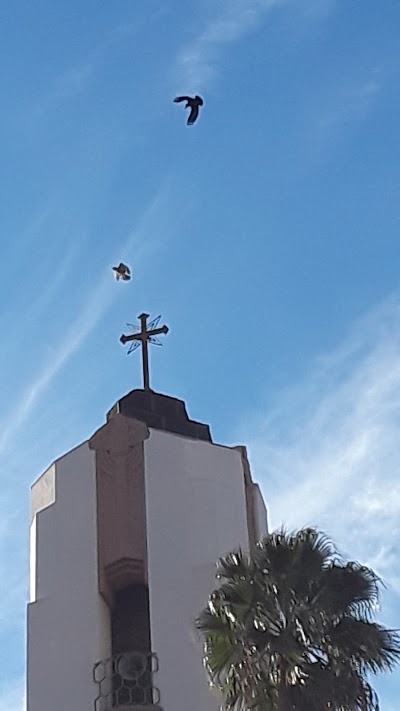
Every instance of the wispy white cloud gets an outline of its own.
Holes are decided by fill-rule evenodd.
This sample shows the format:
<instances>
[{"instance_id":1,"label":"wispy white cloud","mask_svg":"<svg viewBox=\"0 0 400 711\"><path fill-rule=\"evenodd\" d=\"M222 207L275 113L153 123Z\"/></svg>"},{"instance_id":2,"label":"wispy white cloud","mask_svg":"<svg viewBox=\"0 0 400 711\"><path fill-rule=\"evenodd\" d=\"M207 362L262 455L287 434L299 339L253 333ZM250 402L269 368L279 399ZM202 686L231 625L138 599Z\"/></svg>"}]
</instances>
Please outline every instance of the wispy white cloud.
<instances>
[{"instance_id":1,"label":"wispy white cloud","mask_svg":"<svg viewBox=\"0 0 400 711\"><path fill-rule=\"evenodd\" d=\"M19 255L24 253L32 247L38 236L46 226L51 216L54 209L54 201L48 199L45 205L41 208L30 218L20 234L18 236L18 240L13 240L13 249L14 255Z\"/></svg>"},{"instance_id":2,"label":"wispy white cloud","mask_svg":"<svg viewBox=\"0 0 400 711\"><path fill-rule=\"evenodd\" d=\"M217 65L225 48L260 28L272 12L286 9L305 19L307 24L313 25L326 19L331 13L336 4L336 0L222 0L216 5L217 11L205 22L201 32L190 41L181 51L178 56L176 76L179 91L183 85L187 91L199 91L209 86L217 73Z\"/></svg>"},{"instance_id":3,"label":"wispy white cloud","mask_svg":"<svg viewBox=\"0 0 400 711\"><path fill-rule=\"evenodd\" d=\"M343 77L343 73L320 89L316 93L309 103L309 107L304 116L304 147L307 153L303 163L308 164L319 163L326 158L327 153L343 139L352 135L363 122L367 120L374 110L384 91L387 81L387 75L379 68L367 69L363 73L358 70L349 70L348 76Z\"/></svg>"},{"instance_id":4,"label":"wispy white cloud","mask_svg":"<svg viewBox=\"0 0 400 711\"><path fill-rule=\"evenodd\" d=\"M320 21L325 19L331 15L337 4L337 0L293 0L293 5L301 9L302 13L312 21Z\"/></svg>"},{"instance_id":5,"label":"wispy white cloud","mask_svg":"<svg viewBox=\"0 0 400 711\"><path fill-rule=\"evenodd\" d=\"M81 347L115 300L117 291L108 265L105 273L94 287L89 296L79 309L79 314L64 337L43 368L25 389L20 400L2 424L0 439L0 456L4 454L11 440L28 418L41 396L52 381L69 360ZM165 221L168 207L169 185L166 180L124 243L114 248L110 263L115 259L119 259L121 254L128 255L134 251L135 268L148 258L159 243L162 225Z\"/></svg>"},{"instance_id":6,"label":"wispy white cloud","mask_svg":"<svg viewBox=\"0 0 400 711\"><path fill-rule=\"evenodd\" d=\"M109 32L107 36L100 42L96 48L89 52L85 60L67 70L58 77L56 83L56 87L53 94L53 98L68 98L80 93L84 89L104 60L109 52L123 41L127 39L131 39L139 30L141 23L137 22L117 26Z\"/></svg>"},{"instance_id":7,"label":"wispy white cloud","mask_svg":"<svg viewBox=\"0 0 400 711\"><path fill-rule=\"evenodd\" d=\"M342 86L335 90L335 96L328 99L328 106L322 110L322 114L318 119L318 125L321 132L328 135L333 132L339 127L358 120L362 120L368 113L374 104L382 88L382 80L378 75L377 71L373 69L368 76L351 87L347 86Z\"/></svg>"},{"instance_id":8,"label":"wispy white cloud","mask_svg":"<svg viewBox=\"0 0 400 711\"><path fill-rule=\"evenodd\" d=\"M74 98L86 89L95 74L106 60L108 54L125 40L130 39L138 32L142 24L139 20L136 24L129 23L113 28L99 44L88 52L85 58L80 62L70 67L61 73L55 78L53 86L45 96L39 101L34 110L34 113L37 117L42 115L53 106L59 102Z\"/></svg>"},{"instance_id":9,"label":"wispy white cloud","mask_svg":"<svg viewBox=\"0 0 400 711\"><path fill-rule=\"evenodd\" d=\"M219 9L216 15L209 20L200 34L191 41L181 52L178 58L178 79L180 83L188 87L187 90L202 90L205 85L209 85L215 74L215 65L219 58L223 47L237 41L257 27L264 19L266 14L282 4L282 0L226 0L218 5Z\"/></svg>"},{"instance_id":10,"label":"wispy white cloud","mask_svg":"<svg viewBox=\"0 0 400 711\"><path fill-rule=\"evenodd\" d=\"M24 422L41 394L66 362L81 345L96 325L113 297L109 284L110 276L106 274L96 287L83 307L79 316L69 330L67 335L63 340L56 354L26 389L20 402L10 416L7 425L3 428L0 438L0 455L4 452L10 438Z\"/></svg>"},{"instance_id":11,"label":"wispy white cloud","mask_svg":"<svg viewBox=\"0 0 400 711\"><path fill-rule=\"evenodd\" d=\"M334 353L320 359L315 363L311 373L301 385L289 388L267 414L260 413L249 426L243 427L242 438L248 442L255 476L262 481L272 525L277 526L283 522L292 527L313 523L328 531L348 554L374 566L389 584L400 592L400 552L397 544L400 534L400 467L399 446L400 414L400 301L394 299L377 309L355 327L352 336Z\"/></svg>"}]
</instances>

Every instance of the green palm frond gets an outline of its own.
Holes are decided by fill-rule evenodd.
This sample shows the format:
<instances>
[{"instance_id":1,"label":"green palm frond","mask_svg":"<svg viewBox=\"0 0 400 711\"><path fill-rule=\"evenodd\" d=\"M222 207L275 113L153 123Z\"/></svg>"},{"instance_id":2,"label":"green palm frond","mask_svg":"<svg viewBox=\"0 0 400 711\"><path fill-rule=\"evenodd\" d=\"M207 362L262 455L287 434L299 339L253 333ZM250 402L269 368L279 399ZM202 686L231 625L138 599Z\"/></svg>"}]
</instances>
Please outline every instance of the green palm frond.
<instances>
[{"instance_id":1,"label":"green palm frond","mask_svg":"<svg viewBox=\"0 0 400 711\"><path fill-rule=\"evenodd\" d=\"M290 567L291 560L293 559L293 552L290 543L290 537L283 531L271 534L258 543L256 549L254 556L257 568L261 573L269 575L273 581L280 581L285 578Z\"/></svg>"},{"instance_id":2,"label":"green palm frond","mask_svg":"<svg viewBox=\"0 0 400 711\"><path fill-rule=\"evenodd\" d=\"M379 601L379 579L372 570L354 563L349 563L343 566L336 562L324 569L321 576L319 588L316 592L312 601L315 606L322 608L333 615L340 615L351 611L361 616L370 615L374 612Z\"/></svg>"},{"instance_id":3,"label":"green palm frond","mask_svg":"<svg viewBox=\"0 0 400 711\"><path fill-rule=\"evenodd\" d=\"M229 604L233 607L239 606L250 607L255 599L254 591L255 587L251 582L251 581L240 579L235 582L231 582L222 584L219 589L219 592L221 596L221 600Z\"/></svg>"},{"instance_id":4,"label":"green palm frond","mask_svg":"<svg viewBox=\"0 0 400 711\"><path fill-rule=\"evenodd\" d=\"M203 636L214 632L222 634L228 633L229 629L228 621L223 617L214 614L207 608L203 609L195 621L195 627L199 632Z\"/></svg>"},{"instance_id":5,"label":"green palm frond","mask_svg":"<svg viewBox=\"0 0 400 711\"><path fill-rule=\"evenodd\" d=\"M342 619L331 631L329 636L333 646L345 653L348 658L354 660L362 673L367 670L375 674L384 671L391 671L398 663L400 652L400 636L397 631L387 629L374 622L347 617Z\"/></svg>"},{"instance_id":6,"label":"green palm frond","mask_svg":"<svg viewBox=\"0 0 400 711\"><path fill-rule=\"evenodd\" d=\"M233 638L226 635L222 637L217 634L213 634L208 637L204 645L204 664L213 682L219 685L227 670L233 665L240 662L240 651Z\"/></svg>"},{"instance_id":7,"label":"green palm frond","mask_svg":"<svg viewBox=\"0 0 400 711\"><path fill-rule=\"evenodd\" d=\"M294 537L296 542L300 543L319 553L324 560L331 559L338 556L337 550L335 545L326 534L313 528L304 528L297 532Z\"/></svg>"},{"instance_id":8,"label":"green palm frond","mask_svg":"<svg viewBox=\"0 0 400 711\"><path fill-rule=\"evenodd\" d=\"M323 709L335 711L378 711L376 694L365 679L348 665L344 664L334 669L329 666L322 667L317 665L311 670L308 683L304 688L299 690L301 701L296 708L300 710L311 708L314 700L318 698L318 704L315 708L319 711Z\"/></svg>"},{"instance_id":9,"label":"green palm frond","mask_svg":"<svg viewBox=\"0 0 400 711\"><path fill-rule=\"evenodd\" d=\"M220 584L210 595L207 606L200 614L195 624L204 645L203 659L211 683L218 689L224 702L224 708L234 711L368 711L378 711L378 700L365 675L393 669L400 659L400 633L386 629L371 620L379 599L380 580L373 571L356 563L346 563L341 560L333 543L323 534L312 528L308 528L290 534L284 529L271 534L258 543L251 555L238 550L221 558L217 565L217 574Z\"/></svg>"},{"instance_id":10,"label":"green palm frond","mask_svg":"<svg viewBox=\"0 0 400 711\"><path fill-rule=\"evenodd\" d=\"M221 578L229 580L245 579L251 576L252 564L247 555L246 555L239 549L219 559L217 563L216 576L219 580Z\"/></svg>"},{"instance_id":11,"label":"green palm frond","mask_svg":"<svg viewBox=\"0 0 400 711\"><path fill-rule=\"evenodd\" d=\"M336 549L332 542L323 534L311 528L301 529L297 534L290 534L284 529L271 534L258 543L254 555L254 560L257 570L262 574L268 574L277 585L292 589L296 589L297 593L303 596L309 594L309 581L318 578L324 565L329 561L337 557Z\"/></svg>"}]
</instances>

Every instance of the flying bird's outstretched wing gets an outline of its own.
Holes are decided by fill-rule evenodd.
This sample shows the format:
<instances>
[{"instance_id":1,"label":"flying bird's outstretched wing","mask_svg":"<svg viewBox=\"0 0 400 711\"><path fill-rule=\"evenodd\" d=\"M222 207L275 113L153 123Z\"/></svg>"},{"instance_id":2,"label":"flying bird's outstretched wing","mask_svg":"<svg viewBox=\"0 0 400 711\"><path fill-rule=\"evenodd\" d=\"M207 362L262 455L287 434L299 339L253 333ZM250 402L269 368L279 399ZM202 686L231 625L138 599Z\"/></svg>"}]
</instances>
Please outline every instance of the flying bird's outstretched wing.
<instances>
[{"instance_id":1,"label":"flying bird's outstretched wing","mask_svg":"<svg viewBox=\"0 0 400 711\"><path fill-rule=\"evenodd\" d=\"M190 126L194 124L198 117L199 113L199 108L204 104L203 100L198 94L193 97L185 96L179 96L174 99L174 103L178 103L186 101L186 105L185 108L190 108L190 113L187 121L187 125Z\"/></svg>"},{"instance_id":2,"label":"flying bird's outstretched wing","mask_svg":"<svg viewBox=\"0 0 400 711\"><path fill-rule=\"evenodd\" d=\"M188 126L194 124L198 117L199 113L199 104L195 103L191 103L191 111L188 118L187 123Z\"/></svg>"}]
</instances>

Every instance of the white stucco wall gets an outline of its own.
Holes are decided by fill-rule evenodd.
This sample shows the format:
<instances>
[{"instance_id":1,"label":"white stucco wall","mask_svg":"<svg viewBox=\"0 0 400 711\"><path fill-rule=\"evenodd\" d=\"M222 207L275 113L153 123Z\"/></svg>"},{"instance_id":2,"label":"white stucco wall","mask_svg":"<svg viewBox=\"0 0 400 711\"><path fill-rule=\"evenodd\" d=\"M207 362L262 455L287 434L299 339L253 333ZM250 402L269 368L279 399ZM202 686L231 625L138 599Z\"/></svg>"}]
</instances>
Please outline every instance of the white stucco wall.
<instances>
[{"instance_id":1,"label":"white stucco wall","mask_svg":"<svg viewBox=\"0 0 400 711\"><path fill-rule=\"evenodd\" d=\"M53 491L45 474L32 488L32 500L40 510L35 516L31 525L30 580L30 602L28 610L27 707L27 711L92 711L98 687L93 682L93 666L95 662L110 655L110 631L108 607L98 593L95 458L94 452L84 443L55 463L52 479Z\"/></svg>"},{"instance_id":2,"label":"white stucco wall","mask_svg":"<svg viewBox=\"0 0 400 711\"><path fill-rule=\"evenodd\" d=\"M265 504L259 485L255 484L253 488L254 506L255 519L256 529L256 538L259 540L267 535L268 531L268 521L267 510Z\"/></svg>"},{"instance_id":3,"label":"white stucco wall","mask_svg":"<svg viewBox=\"0 0 400 711\"><path fill-rule=\"evenodd\" d=\"M243 468L240 452L235 450L158 431L152 430L150 437L145 443L145 472L150 610L152 643L153 651L158 653L160 668L154 680L161 692L161 705L165 711L217 711L219 702L209 689L202 665L200 645L194 643L193 622L201 608L205 606L208 594L215 585L215 563L218 557L239 546L248 549L248 537Z\"/></svg>"}]
</instances>

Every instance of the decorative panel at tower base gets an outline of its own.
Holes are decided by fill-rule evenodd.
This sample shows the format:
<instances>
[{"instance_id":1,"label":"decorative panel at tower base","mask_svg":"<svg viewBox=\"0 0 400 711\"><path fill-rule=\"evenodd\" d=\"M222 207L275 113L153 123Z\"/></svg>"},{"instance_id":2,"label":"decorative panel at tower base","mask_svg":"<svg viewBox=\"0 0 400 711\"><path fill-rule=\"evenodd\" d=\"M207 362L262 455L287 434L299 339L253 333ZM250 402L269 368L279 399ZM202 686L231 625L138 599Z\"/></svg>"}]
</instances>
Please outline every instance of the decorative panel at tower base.
<instances>
[{"instance_id":1,"label":"decorative panel at tower base","mask_svg":"<svg viewBox=\"0 0 400 711\"><path fill-rule=\"evenodd\" d=\"M118 654L113 657L97 662L93 670L93 679L99 691L94 703L94 711L134 711L146 710L159 711L160 692L154 683L154 676L158 670L158 659L155 653L144 653L140 651L133 651L125 653Z\"/></svg>"}]
</instances>

